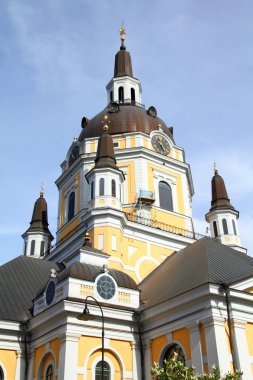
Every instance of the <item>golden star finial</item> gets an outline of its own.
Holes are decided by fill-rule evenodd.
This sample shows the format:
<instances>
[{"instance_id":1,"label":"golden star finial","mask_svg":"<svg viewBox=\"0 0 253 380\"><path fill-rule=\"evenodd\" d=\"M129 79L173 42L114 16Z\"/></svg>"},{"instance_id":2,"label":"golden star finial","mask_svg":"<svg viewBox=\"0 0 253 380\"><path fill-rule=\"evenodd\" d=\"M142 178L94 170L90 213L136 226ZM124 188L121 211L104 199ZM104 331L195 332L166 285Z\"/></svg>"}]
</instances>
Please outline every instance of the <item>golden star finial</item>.
<instances>
[{"instance_id":1,"label":"golden star finial","mask_svg":"<svg viewBox=\"0 0 253 380\"><path fill-rule=\"evenodd\" d=\"M125 28L123 22L122 23L121 28L119 30L121 38L121 41L124 42L126 33Z\"/></svg>"},{"instance_id":2,"label":"golden star finial","mask_svg":"<svg viewBox=\"0 0 253 380\"><path fill-rule=\"evenodd\" d=\"M110 124L110 120L108 120L108 115L104 115L103 119L101 123L102 123L103 127L103 129L105 132L108 131L109 127L108 124ZM103 125L103 123L104 123L106 124Z\"/></svg>"}]
</instances>

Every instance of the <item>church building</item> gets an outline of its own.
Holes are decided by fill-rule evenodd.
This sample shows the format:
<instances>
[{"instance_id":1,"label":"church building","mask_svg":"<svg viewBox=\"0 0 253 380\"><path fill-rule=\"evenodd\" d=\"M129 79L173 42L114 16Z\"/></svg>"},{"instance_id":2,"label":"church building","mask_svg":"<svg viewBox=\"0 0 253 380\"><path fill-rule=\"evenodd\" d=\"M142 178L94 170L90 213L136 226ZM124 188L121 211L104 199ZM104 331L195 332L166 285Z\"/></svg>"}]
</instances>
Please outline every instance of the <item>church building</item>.
<instances>
[{"instance_id":1,"label":"church building","mask_svg":"<svg viewBox=\"0 0 253 380\"><path fill-rule=\"evenodd\" d=\"M114 74L106 87L107 94L106 107L91 119L82 117L80 136L74 139L61 165L62 172L56 182L59 193L57 232L54 238L49 229L47 204L42 190L35 203L30 226L22 235L24 242L23 254L0 267L0 380L151 380L150 368L155 361L162 365L164 359L171 358L174 354L187 365L196 367L196 373L211 373L215 364L223 374L236 369L243 371L242 380L253 380L253 260L242 245L238 224L239 213L230 201L224 181L216 167L211 182L211 204L206 206L206 220L209 224L211 237L203 236L195 232L192 214L192 199L194 192L190 166L185 160L184 149L176 144L172 131L159 116L154 106L146 107L142 104L142 89L140 81L134 77L131 57L125 46L125 29L121 27L121 46L115 57Z\"/></svg>"}]
</instances>

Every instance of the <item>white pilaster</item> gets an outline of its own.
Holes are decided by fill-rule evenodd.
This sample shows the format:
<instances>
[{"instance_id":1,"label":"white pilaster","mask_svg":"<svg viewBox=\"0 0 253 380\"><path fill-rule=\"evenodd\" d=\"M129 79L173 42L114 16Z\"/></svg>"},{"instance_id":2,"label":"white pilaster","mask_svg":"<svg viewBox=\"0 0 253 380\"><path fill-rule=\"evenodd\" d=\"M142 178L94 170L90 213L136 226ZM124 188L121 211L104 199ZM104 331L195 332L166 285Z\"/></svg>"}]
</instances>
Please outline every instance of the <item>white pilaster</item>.
<instances>
[{"instance_id":1,"label":"white pilaster","mask_svg":"<svg viewBox=\"0 0 253 380\"><path fill-rule=\"evenodd\" d=\"M229 354L226 334L225 327L225 323L224 318L212 317L202 321L205 327L205 332L207 352L208 366L210 371L213 365L219 368L222 374L230 371L230 367L231 355Z\"/></svg>"},{"instance_id":2,"label":"white pilaster","mask_svg":"<svg viewBox=\"0 0 253 380\"><path fill-rule=\"evenodd\" d=\"M25 360L24 355L21 350L17 350L16 353L17 362L16 363L15 380L25 379Z\"/></svg>"},{"instance_id":3,"label":"white pilaster","mask_svg":"<svg viewBox=\"0 0 253 380\"><path fill-rule=\"evenodd\" d=\"M253 379L253 375L251 369L249 352L248 351L248 346L246 337L245 328L246 323L243 321L233 319L232 323L233 333L233 343L236 360L236 366L243 372L242 379L242 380L246 380Z\"/></svg>"},{"instance_id":4,"label":"white pilaster","mask_svg":"<svg viewBox=\"0 0 253 380\"><path fill-rule=\"evenodd\" d=\"M151 380L151 375L150 371L152 364L152 342L151 340L147 340L145 343L144 350L144 366L145 376L145 380Z\"/></svg>"},{"instance_id":5,"label":"white pilaster","mask_svg":"<svg viewBox=\"0 0 253 380\"><path fill-rule=\"evenodd\" d=\"M135 341L131 342L132 355L133 371L133 380L136 380L141 378L140 366L140 362L141 362L138 348L136 345Z\"/></svg>"},{"instance_id":6,"label":"white pilaster","mask_svg":"<svg viewBox=\"0 0 253 380\"><path fill-rule=\"evenodd\" d=\"M58 376L59 379L64 380L76 379L78 370L78 345L79 335L74 334L70 333L67 333L60 337L61 342L60 349Z\"/></svg>"},{"instance_id":7,"label":"white pilaster","mask_svg":"<svg viewBox=\"0 0 253 380\"><path fill-rule=\"evenodd\" d=\"M34 361L35 351L34 348L31 352L30 350L29 360L28 375L28 380L32 380L33 379L34 367Z\"/></svg>"},{"instance_id":8,"label":"white pilaster","mask_svg":"<svg viewBox=\"0 0 253 380\"><path fill-rule=\"evenodd\" d=\"M195 367L196 369L196 373L200 373L199 374L203 373L203 363L201 345L201 341L199 329L199 325L197 321L195 321L188 326L190 333L191 356L191 365Z\"/></svg>"}]
</instances>

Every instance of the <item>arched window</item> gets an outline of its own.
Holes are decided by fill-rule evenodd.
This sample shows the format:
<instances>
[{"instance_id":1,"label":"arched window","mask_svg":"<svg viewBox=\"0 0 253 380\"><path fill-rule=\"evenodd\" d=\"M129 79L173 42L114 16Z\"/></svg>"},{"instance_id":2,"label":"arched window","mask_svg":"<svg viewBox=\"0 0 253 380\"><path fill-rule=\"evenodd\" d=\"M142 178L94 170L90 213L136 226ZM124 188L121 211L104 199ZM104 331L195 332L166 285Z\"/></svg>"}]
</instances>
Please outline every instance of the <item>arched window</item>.
<instances>
[{"instance_id":1,"label":"arched window","mask_svg":"<svg viewBox=\"0 0 253 380\"><path fill-rule=\"evenodd\" d=\"M27 242L25 242L24 247L24 253L25 257L27 254L26 250L27 252ZM0 377L0 379L1 379L1 378Z\"/></svg>"},{"instance_id":2,"label":"arched window","mask_svg":"<svg viewBox=\"0 0 253 380\"><path fill-rule=\"evenodd\" d=\"M40 255L44 255L45 247L45 241L41 241L40 251Z\"/></svg>"},{"instance_id":3,"label":"arched window","mask_svg":"<svg viewBox=\"0 0 253 380\"><path fill-rule=\"evenodd\" d=\"M99 181L99 196L103 196L104 194L104 178L101 178Z\"/></svg>"},{"instance_id":4,"label":"arched window","mask_svg":"<svg viewBox=\"0 0 253 380\"><path fill-rule=\"evenodd\" d=\"M159 193L160 207L164 209L169 211L173 211L172 192L171 187L165 182L161 181L160 183L159 181Z\"/></svg>"},{"instance_id":5,"label":"arched window","mask_svg":"<svg viewBox=\"0 0 253 380\"><path fill-rule=\"evenodd\" d=\"M95 191L94 186L94 181L92 181L91 184L91 201L94 197L94 189Z\"/></svg>"},{"instance_id":6,"label":"arched window","mask_svg":"<svg viewBox=\"0 0 253 380\"><path fill-rule=\"evenodd\" d=\"M183 362L181 363L185 364L185 356L182 347L178 344L174 344L176 343L172 344L171 344L166 351L163 358L163 362L165 359L168 360L173 359L175 356L177 360Z\"/></svg>"},{"instance_id":7,"label":"arched window","mask_svg":"<svg viewBox=\"0 0 253 380\"><path fill-rule=\"evenodd\" d=\"M102 361L99 361L96 366L95 371L95 380L103 380L102 377ZM111 378L111 371L110 367L108 363L104 361L104 380L110 380Z\"/></svg>"},{"instance_id":8,"label":"arched window","mask_svg":"<svg viewBox=\"0 0 253 380\"><path fill-rule=\"evenodd\" d=\"M124 102L124 89L121 85L121 87L119 87L118 92L119 102L122 103Z\"/></svg>"},{"instance_id":9,"label":"arched window","mask_svg":"<svg viewBox=\"0 0 253 380\"><path fill-rule=\"evenodd\" d=\"M234 220L232 220L232 223L234 235L237 235L236 225Z\"/></svg>"},{"instance_id":10,"label":"arched window","mask_svg":"<svg viewBox=\"0 0 253 380\"><path fill-rule=\"evenodd\" d=\"M223 231L225 235L228 235L228 231L227 220L226 219L222 219Z\"/></svg>"},{"instance_id":11,"label":"arched window","mask_svg":"<svg viewBox=\"0 0 253 380\"><path fill-rule=\"evenodd\" d=\"M30 254L31 256L34 255L35 249L35 240L32 240L31 243Z\"/></svg>"},{"instance_id":12,"label":"arched window","mask_svg":"<svg viewBox=\"0 0 253 380\"><path fill-rule=\"evenodd\" d=\"M218 235L217 224L215 220L213 223L214 236L217 237L218 237Z\"/></svg>"},{"instance_id":13,"label":"arched window","mask_svg":"<svg viewBox=\"0 0 253 380\"><path fill-rule=\"evenodd\" d=\"M133 88L131 88L131 100L133 104L135 101L135 89Z\"/></svg>"},{"instance_id":14,"label":"arched window","mask_svg":"<svg viewBox=\"0 0 253 380\"><path fill-rule=\"evenodd\" d=\"M4 380L4 375L2 367L0 365L0 380Z\"/></svg>"},{"instance_id":15,"label":"arched window","mask_svg":"<svg viewBox=\"0 0 253 380\"><path fill-rule=\"evenodd\" d=\"M68 221L69 221L74 217L75 213L75 192L71 192L69 196L68 203Z\"/></svg>"},{"instance_id":16,"label":"arched window","mask_svg":"<svg viewBox=\"0 0 253 380\"><path fill-rule=\"evenodd\" d=\"M113 178L111 184L111 191L112 197L116 197L116 182Z\"/></svg>"},{"instance_id":17,"label":"arched window","mask_svg":"<svg viewBox=\"0 0 253 380\"><path fill-rule=\"evenodd\" d=\"M46 373L45 380L53 380L54 376L53 367L52 365L49 365L46 371Z\"/></svg>"},{"instance_id":18,"label":"arched window","mask_svg":"<svg viewBox=\"0 0 253 380\"><path fill-rule=\"evenodd\" d=\"M110 91L110 100L112 103L113 99L113 91Z\"/></svg>"}]
</instances>

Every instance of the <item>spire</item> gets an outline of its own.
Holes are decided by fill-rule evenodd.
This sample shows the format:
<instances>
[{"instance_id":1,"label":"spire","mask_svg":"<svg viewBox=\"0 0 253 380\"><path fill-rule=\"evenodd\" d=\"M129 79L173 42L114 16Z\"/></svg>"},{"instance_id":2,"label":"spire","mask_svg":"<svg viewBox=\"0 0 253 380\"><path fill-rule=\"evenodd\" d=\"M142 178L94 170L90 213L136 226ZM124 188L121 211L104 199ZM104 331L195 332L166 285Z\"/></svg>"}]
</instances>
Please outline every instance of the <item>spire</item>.
<instances>
[{"instance_id":1,"label":"spire","mask_svg":"<svg viewBox=\"0 0 253 380\"><path fill-rule=\"evenodd\" d=\"M50 234L51 236L51 234L48 228L48 220L47 209L47 205L46 201L44 197L44 190L42 186L40 192L40 197L35 201L32 217L32 219L30 223L30 227L28 228L27 232L36 231L44 232Z\"/></svg>"},{"instance_id":2,"label":"spire","mask_svg":"<svg viewBox=\"0 0 253 380\"><path fill-rule=\"evenodd\" d=\"M113 141L111 136L108 132L109 126L106 124L111 122L107 120L108 118L107 114L106 116L105 114L104 119L106 123L103 128L104 130L103 134L100 137L98 142L97 153L95 161L95 168L105 168L110 167L116 169L118 169L116 165L116 161L114 151Z\"/></svg>"},{"instance_id":3,"label":"spire","mask_svg":"<svg viewBox=\"0 0 253 380\"><path fill-rule=\"evenodd\" d=\"M120 49L118 52L115 56L115 58L114 77L124 76L128 76L133 77L131 58L130 54L126 49L125 44L124 46L126 32L123 23L119 31L120 32L121 40L121 44Z\"/></svg>"},{"instance_id":4,"label":"spire","mask_svg":"<svg viewBox=\"0 0 253 380\"><path fill-rule=\"evenodd\" d=\"M212 198L210 211L212 211L218 209L227 209L234 210L234 207L231 205L230 200L228 196L225 184L223 178L218 174L218 170L216 166L216 164L214 164L214 175L212 179L211 185L212 189Z\"/></svg>"}]
</instances>

